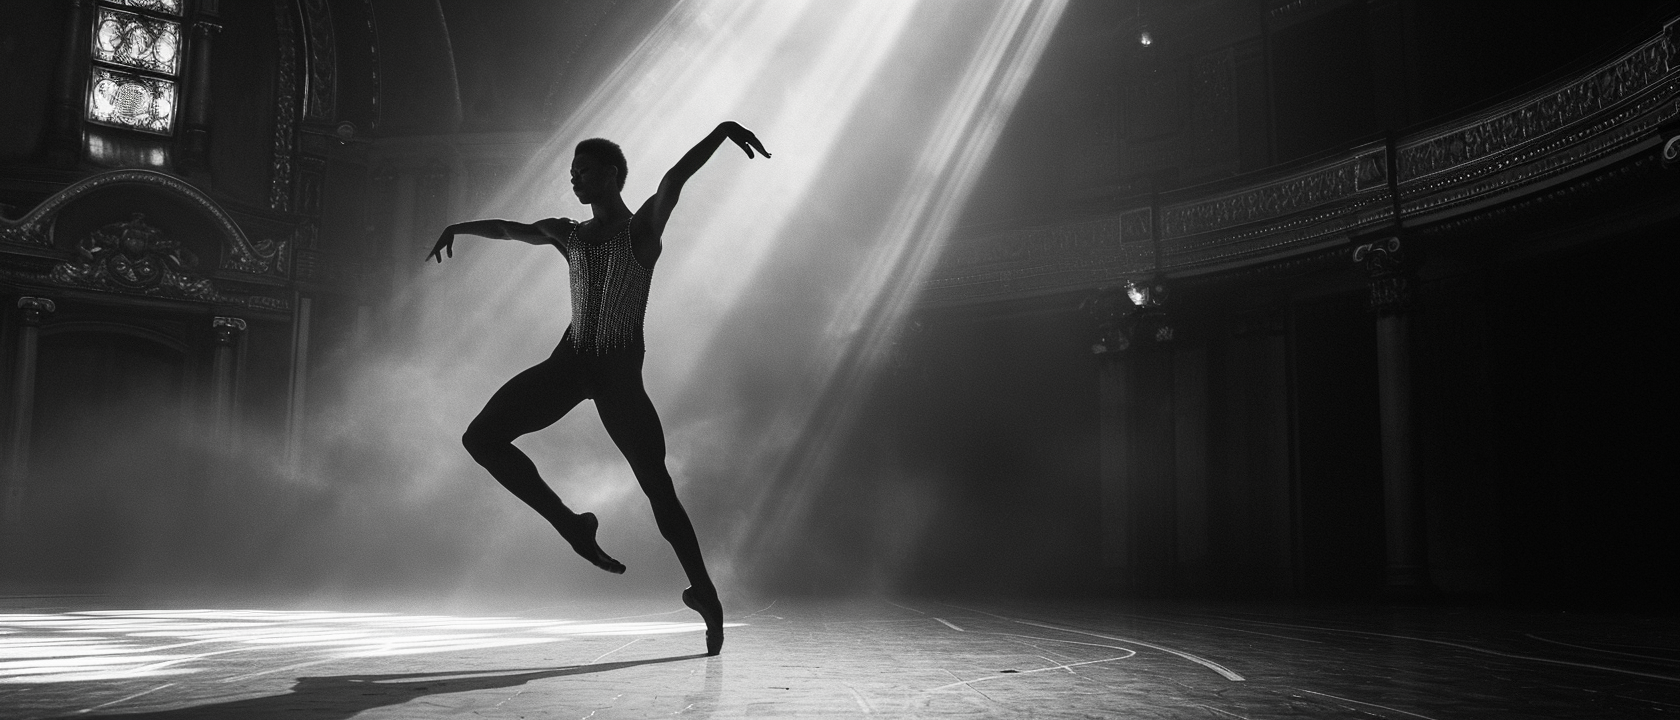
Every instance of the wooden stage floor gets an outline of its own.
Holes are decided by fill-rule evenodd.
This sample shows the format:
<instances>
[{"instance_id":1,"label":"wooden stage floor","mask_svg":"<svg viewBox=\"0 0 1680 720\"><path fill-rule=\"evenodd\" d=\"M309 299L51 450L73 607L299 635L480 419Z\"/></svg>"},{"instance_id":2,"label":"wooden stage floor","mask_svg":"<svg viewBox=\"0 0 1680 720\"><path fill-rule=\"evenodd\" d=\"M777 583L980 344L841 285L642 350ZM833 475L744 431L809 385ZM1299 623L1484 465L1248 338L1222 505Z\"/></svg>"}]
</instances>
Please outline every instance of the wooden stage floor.
<instances>
[{"instance_id":1,"label":"wooden stage floor","mask_svg":"<svg viewBox=\"0 0 1680 720\"><path fill-rule=\"evenodd\" d=\"M1031 718L1655 718L1680 716L1680 624L1672 617L1588 615L1431 607L1199 605L934 600L779 601L732 608L724 655L706 659L697 618L675 603L534 609L505 615L429 615L286 609L146 609L85 600L13 597L0 614L0 718L90 717L334 720L346 718L732 718L736 717Z\"/></svg>"}]
</instances>

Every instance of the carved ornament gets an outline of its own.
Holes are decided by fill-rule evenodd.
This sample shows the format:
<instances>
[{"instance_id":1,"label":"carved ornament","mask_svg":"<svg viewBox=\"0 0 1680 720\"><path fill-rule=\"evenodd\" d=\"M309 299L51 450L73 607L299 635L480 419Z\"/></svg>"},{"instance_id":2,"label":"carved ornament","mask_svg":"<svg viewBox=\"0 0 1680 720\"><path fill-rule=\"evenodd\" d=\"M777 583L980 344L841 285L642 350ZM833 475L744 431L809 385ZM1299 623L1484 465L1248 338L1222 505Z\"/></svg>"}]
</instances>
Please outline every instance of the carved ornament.
<instances>
[{"instance_id":1,"label":"carved ornament","mask_svg":"<svg viewBox=\"0 0 1680 720\"><path fill-rule=\"evenodd\" d=\"M305 114L310 120L330 121L336 118L336 43L331 9L327 0L301 0L304 10L308 56L308 69Z\"/></svg>"},{"instance_id":2,"label":"carved ornament","mask_svg":"<svg viewBox=\"0 0 1680 720\"><path fill-rule=\"evenodd\" d=\"M269 205L273 210L286 211L291 210L291 184L295 138L295 125L297 121L297 60L296 37L293 19L293 0L275 0L278 51L274 133L272 153L271 182Z\"/></svg>"},{"instance_id":3,"label":"carved ornament","mask_svg":"<svg viewBox=\"0 0 1680 720\"><path fill-rule=\"evenodd\" d=\"M1440 173L1512 148L1555 131L1627 99L1658 82L1669 70L1675 52L1666 38L1657 38L1646 43L1586 76L1553 88L1494 115L1477 119L1444 132L1437 132L1419 140L1403 143L1398 149L1399 179L1409 181Z\"/></svg>"},{"instance_id":4,"label":"carved ornament","mask_svg":"<svg viewBox=\"0 0 1680 720\"><path fill-rule=\"evenodd\" d=\"M1352 261L1366 274L1371 293L1370 308L1379 313L1391 313L1401 311L1409 304L1411 297L1411 270L1413 265L1403 248L1400 237L1389 237L1358 245L1352 253Z\"/></svg>"},{"instance_id":5,"label":"carved ornament","mask_svg":"<svg viewBox=\"0 0 1680 720\"><path fill-rule=\"evenodd\" d=\"M166 238L155 228L145 223L143 214L136 212L128 222L112 223L92 232L77 245L77 260L60 263L51 270L50 277L58 284L105 291L164 296L207 301L216 299L216 292L210 281L195 274L199 259L178 241Z\"/></svg>"},{"instance_id":6,"label":"carved ornament","mask_svg":"<svg viewBox=\"0 0 1680 720\"><path fill-rule=\"evenodd\" d=\"M1220 230L1247 223L1270 219L1348 198L1363 191L1383 188L1386 184L1388 169L1384 151L1379 147L1347 159L1315 167L1297 174L1208 198L1172 204L1162 208L1162 238L1171 238Z\"/></svg>"},{"instance_id":7,"label":"carved ornament","mask_svg":"<svg viewBox=\"0 0 1680 720\"><path fill-rule=\"evenodd\" d=\"M17 305L21 312L22 318L25 325L34 326L39 325L46 315L50 315L56 311L56 306L52 299L26 296L18 298Z\"/></svg>"},{"instance_id":8,"label":"carved ornament","mask_svg":"<svg viewBox=\"0 0 1680 720\"><path fill-rule=\"evenodd\" d=\"M236 345L240 336L247 330L248 326L245 320L237 317L215 316L212 320L212 327L217 345L230 346Z\"/></svg>"}]
</instances>

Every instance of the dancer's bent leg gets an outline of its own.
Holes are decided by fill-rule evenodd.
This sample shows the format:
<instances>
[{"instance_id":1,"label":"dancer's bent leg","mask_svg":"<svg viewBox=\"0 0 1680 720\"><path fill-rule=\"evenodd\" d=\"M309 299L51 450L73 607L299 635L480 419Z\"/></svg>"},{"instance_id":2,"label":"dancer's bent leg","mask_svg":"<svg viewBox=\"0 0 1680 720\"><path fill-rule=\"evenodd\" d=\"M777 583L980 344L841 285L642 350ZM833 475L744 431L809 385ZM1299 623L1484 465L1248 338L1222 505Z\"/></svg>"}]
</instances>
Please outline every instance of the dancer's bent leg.
<instances>
[{"instance_id":1,"label":"dancer's bent leg","mask_svg":"<svg viewBox=\"0 0 1680 720\"><path fill-rule=\"evenodd\" d=\"M598 520L590 513L577 514L567 507L542 478L534 463L511 442L518 437L552 425L580 402L585 394L574 372L557 357L545 362L521 372L499 389L469 426L462 439L469 454L509 491L544 517L572 546L579 555L609 572L622 573L625 567L602 551L594 541Z\"/></svg>"},{"instance_id":2,"label":"dancer's bent leg","mask_svg":"<svg viewBox=\"0 0 1680 720\"><path fill-rule=\"evenodd\" d=\"M715 586L705 566L692 522L676 495L673 482L665 464L665 440L657 412L644 391L637 362L633 374L615 372L596 397L597 408L606 430L630 463L638 482L650 501L657 525L662 535L672 546L692 586L683 593L683 601L706 620L708 654L718 654L722 643L722 610Z\"/></svg>"}]
</instances>

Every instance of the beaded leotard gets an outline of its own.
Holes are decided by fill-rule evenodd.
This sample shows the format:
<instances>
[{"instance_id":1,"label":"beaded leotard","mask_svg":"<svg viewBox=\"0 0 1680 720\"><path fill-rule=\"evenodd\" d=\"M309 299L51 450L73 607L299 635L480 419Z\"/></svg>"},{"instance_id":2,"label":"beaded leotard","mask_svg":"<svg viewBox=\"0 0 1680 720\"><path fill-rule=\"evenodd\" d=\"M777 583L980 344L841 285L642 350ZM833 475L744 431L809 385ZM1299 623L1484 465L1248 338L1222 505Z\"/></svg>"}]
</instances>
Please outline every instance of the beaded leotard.
<instances>
[{"instance_id":1,"label":"beaded leotard","mask_svg":"<svg viewBox=\"0 0 1680 720\"><path fill-rule=\"evenodd\" d=\"M588 244L580 241L576 224L559 246L568 260L572 303L571 343L578 353L603 354L625 350L644 350L643 325L651 281L651 269L645 268L634 255L630 236L630 221L626 221L623 229L600 244Z\"/></svg>"}]
</instances>

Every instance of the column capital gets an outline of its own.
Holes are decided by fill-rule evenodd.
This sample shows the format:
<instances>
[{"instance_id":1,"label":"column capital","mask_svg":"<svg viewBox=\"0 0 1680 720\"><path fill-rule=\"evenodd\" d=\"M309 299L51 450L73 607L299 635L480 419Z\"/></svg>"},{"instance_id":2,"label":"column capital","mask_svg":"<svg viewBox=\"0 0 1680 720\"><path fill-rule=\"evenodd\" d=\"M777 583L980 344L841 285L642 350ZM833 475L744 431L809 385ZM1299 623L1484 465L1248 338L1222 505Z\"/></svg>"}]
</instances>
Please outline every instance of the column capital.
<instances>
[{"instance_id":1,"label":"column capital","mask_svg":"<svg viewBox=\"0 0 1680 720\"><path fill-rule=\"evenodd\" d=\"M1363 243L1355 247L1351 260L1365 275L1371 292L1370 299L1370 308L1381 315L1402 312L1411 302L1412 281L1415 262L1399 236L1390 236Z\"/></svg>"},{"instance_id":2,"label":"column capital","mask_svg":"<svg viewBox=\"0 0 1680 720\"><path fill-rule=\"evenodd\" d=\"M45 316L56 312L56 306L52 299L26 296L18 298L17 305L21 310L24 323L28 325L38 325L43 321Z\"/></svg>"},{"instance_id":3,"label":"column capital","mask_svg":"<svg viewBox=\"0 0 1680 720\"><path fill-rule=\"evenodd\" d=\"M245 320L237 317L215 316L212 320L212 328L216 336L217 345L231 346L236 345L240 336L247 330L247 324Z\"/></svg>"}]
</instances>

